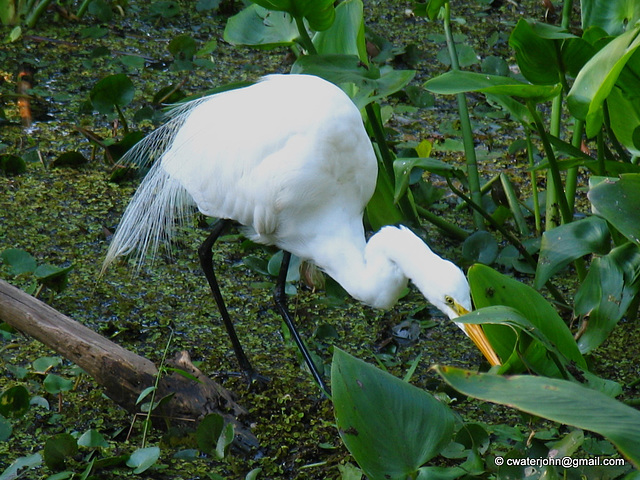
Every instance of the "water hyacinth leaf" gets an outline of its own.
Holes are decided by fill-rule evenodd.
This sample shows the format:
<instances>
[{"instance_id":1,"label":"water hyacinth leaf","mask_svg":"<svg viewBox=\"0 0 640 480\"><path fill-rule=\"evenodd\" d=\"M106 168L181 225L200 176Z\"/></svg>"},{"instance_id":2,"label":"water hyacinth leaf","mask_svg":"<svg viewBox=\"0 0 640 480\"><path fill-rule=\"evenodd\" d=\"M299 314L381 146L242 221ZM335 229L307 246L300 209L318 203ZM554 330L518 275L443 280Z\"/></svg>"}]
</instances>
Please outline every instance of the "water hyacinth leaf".
<instances>
[{"instance_id":1,"label":"water hyacinth leaf","mask_svg":"<svg viewBox=\"0 0 640 480\"><path fill-rule=\"evenodd\" d=\"M10 275L18 276L17 275L34 272L37 267L36 259L32 255L25 251L20 249L11 248L3 251L0 255L0 259L4 265L8 265Z\"/></svg>"},{"instance_id":2,"label":"water hyacinth leaf","mask_svg":"<svg viewBox=\"0 0 640 480\"><path fill-rule=\"evenodd\" d=\"M74 381L66 379L54 374L48 374L44 380L43 385L46 391L51 394L58 394L65 391L70 391L74 385Z\"/></svg>"},{"instance_id":3,"label":"water hyacinth leaf","mask_svg":"<svg viewBox=\"0 0 640 480\"><path fill-rule=\"evenodd\" d=\"M81 435L77 442L79 446L90 448L105 448L109 446L108 442L100 432L94 429L89 429Z\"/></svg>"},{"instance_id":4,"label":"water hyacinth leaf","mask_svg":"<svg viewBox=\"0 0 640 480\"><path fill-rule=\"evenodd\" d=\"M335 10L335 19L330 28L316 33L312 40L319 55L332 54L345 54L357 56L364 62L367 62L367 54L366 50L362 0L347 0L338 4Z\"/></svg>"},{"instance_id":5,"label":"water hyacinth leaf","mask_svg":"<svg viewBox=\"0 0 640 480\"><path fill-rule=\"evenodd\" d=\"M640 467L640 451L637 447L640 443L640 412L602 393L569 381L541 377L517 375L507 377L489 374L480 374L453 367L437 366L436 370L446 382L463 394L485 401L501 404L560 423L595 432L609 439L623 455L637 467Z\"/></svg>"},{"instance_id":6,"label":"water hyacinth leaf","mask_svg":"<svg viewBox=\"0 0 640 480\"><path fill-rule=\"evenodd\" d=\"M134 98L135 89L131 80L124 74L114 74L101 79L92 89L90 93L90 99L94 109L103 114L112 114L114 105L120 107L128 105Z\"/></svg>"},{"instance_id":7,"label":"water hyacinth leaf","mask_svg":"<svg viewBox=\"0 0 640 480\"><path fill-rule=\"evenodd\" d=\"M373 65L366 67L356 55L329 54L325 55L308 55L299 57L291 68L291 74L309 74L318 76L338 85L349 83L353 83L357 89L352 97L353 102L360 108L364 108L368 104L397 92L404 88L413 78L416 72L412 70L395 70L387 68L379 69Z\"/></svg>"},{"instance_id":8,"label":"water hyacinth leaf","mask_svg":"<svg viewBox=\"0 0 640 480\"><path fill-rule=\"evenodd\" d=\"M156 463L160 456L160 447L148 447L138 449L132 453L126 463L127 466L134 469L132 473L139 474L145 471Z\"/></svg>"},{"instance_id":9,"label":"water hyacinth leaf","mask_svg":"<svg viewBox=\"0 0 640 480\"><path fill-rule=\"evenodd\" d=\"M640 202L640 174L622 174L619 179L613 178L596 178L590 179L588 197L591 202L596 213L603 217L631 241L640 245L640 210L638 206Z\"/></svg>"},{"instance_id":10,"label":"water hyacinth leaf","mask_svg":"<svg viewBox=\"0 0 640 480\"><path fill-rule=\"evenodd\" d=\"M308 22L311 29L315 31L322 31L328 29L333 23L335 16L334 0L251 0L255 3L266 9L286 12L295 18L305 18Z\"/></svg>"},{"instance_id":11,"label":"water hyacinth leaf","mask_svg":"<svg viewBox=\"0 0 640 480\"><path fill-rule=\"evenodd\" d=\"M628 25L634 25L640 17L640 4L635 0L610 0L608 1L581 1L581 6L582 28L586 30L591 27L596 26L605 30L609 35L614 36L618 35L624 32Z\"/></svg>"},{"instance_id":12,"label":"water hyacinth leaf","mask_svg":"<svg viewBox=\"0 0 640 480\"><path fill-rule=\"evenodd\" d=\"M483 231L477 231L466 239L463 244L462 251L463 258L470 263L482 263L488 265L492 264L498 256L498 243L489 232Z\"/></svg>"},{"instance_id":13,"label":"water hyacinth leaf","mask_svg":"<svg viewBox=\"0 0 640 480\"><path fill-rule=\"evenodd\" d=\"M534 85L521 82L510 77L498 76L458 70L454 70L429 80L424 84L425 88L433 93L450 95L474 91L488 94L507 95L541 102L552 99L559 94L562 88L561 84L555 85Z\"/></svg>"},{"instance_id":14,"label":"water hyacinth leaf","mask_svg":"<svg viewBox=\"0 0 640 480\"><path fill-rule=\"evenodd\" d=\"M580 367L586 369L586 363L580 352L571 332L551 304L544 299L538 292L529 286L514 279L501 274L489 267L481 264L476 264L469 269L468 276L474 305L478 309L491 306L507 306L519 312L547 339L569 360L574 362ZM508 358L512 353L517 339L510 328L499 325L484 325L485 332L495 350L501 358ZM551 360L547 358L527 359L538 362L538 368L554 370Z\"/></svg>"},{"instance_id":15,"label":"water hyacinth leaf","mask_svg":"<svg viewBox=\"0 0 640 480\"><path fill-rule=\"evenodd\" d=\"M579 315L589 315L589 320L585 331L578 340L578 344L583 354L591 351L601 345L627 310L640 289L640 248L635 244L630 242L613 249L608 255L594 259L590 266L589 271L576 294L575 303L575 312Z\"/></svg>"},{"instance_id":16,"label":"water hyacinth leaf","mask_svg":"<svg viewBox=\"0 0 640 480\"><path fill-rule=\"evenodd\" d=\"M35 373L42 374L46 373L52 368L62 363L62 359L60 357L56 357L44 356L45 357L40 357L31 363Z\"/></svg>"},{"instance_id":17,"label":"water hyacinth leaf","mask_svg":"<svg viewBox=\"0 0 640 480\"><path fill-rule=\"evenodd\" d=\"M34 272L34 274L38 282L58 293L62 292L68 284L68 274L73 269L72 265L63 268L46 264L38 266Z\"/></svg>"},{"instance_id":18,"label":"water hyacinth leaf","mask_svg":"<svg viewBox=\"0 0 640 480\"><path fill-rule=\"evenodd\" d=\"M30 404L30 396L28 390L24 387L20 385L16 385L4 391L0 396L0 415L7 418L16 418L22 416L29 410Z\"/></svg>"},{"instance_id":19,"label":"water hyacinth leaf","mask_svg":"<svg viewBox=\"0 0 640 480\"><path fill-rule=\"evenodd\" d=\"M600 129L604 120L604 116L602 106L616 83L624 67L640 45L640 38L638 34L640 27L636 27L615 38L594 55L579 72L572 87L567 96L567 104L571 114L578 118L586 121L586 134L590 138L596 135Z\"/></svg>"},{"instance_id":20,"label":"water hyacinth leaf","mask_svg":"<svg viewBox=\"0 0 640 480\"><path fill-rule=\"evenodd\" d=\"M223 430L224 424L224 418L218 414L210 414L205 416L199 424L196 431L196 439L198 447L202 452L209 454L215 452L219 438Z\"/></svg>"},{"instance_id":21,"label":"water hyacinth leaf","mask_svg":"<svg viewBox=\"0 0 640 480\"><path fill-rule=\"evenodd\" d=\"M226 24L223 36L224 40L232 45L247 45L264 48L275 48L281 46L292 46L300 34L293 19L286 12L272 12L256 4L252 4L229 19Z\"/></svg>"},{"instance_id":22,"label":"water hyacinth leaf","mask_svg":"<svg viewBox=\"0 0 640 480\"><path fill-rule=\"evenodd\" d=\"M418 469L437 454L451 441L455 417L448 408L425 391L417 388L336 348L334 354L331 372L333 396L337 424L343 441L367 476L373 480L382 479L405 479L414 476Z\"/></svg>"},{"instance_id":23,"label":"water hyacinth leaf","mask_svg":"<svg viewBox=\"0 0 640 480\"><path fill-rule=\"evenodd\" d=\"M61 470L65 468L66 462L67 459L74 456L78 450L76 439L71 435L67 433L61 433L47 439L44 448L44 459L46 466L53 470Z\"/></svg>"},{"instance_id":24,"label":"water hyacinth leaf","mask_svg":"<svg viewBox=\"0 0 640 480\"><path fill-rule=\"evenodd\" d=\"M606 221L596 216L592 216L571 223L565 224L543 233L541 243L539 259L537 265L534 288L540 290L552 276L573 261L587 254L596 253L601 255L609 252L610 242L610 235Z\"/></svg>"},{"instance_id":25,"label":"water hyacinth leaf","mask_svg":"<svg viewBox=\"0 0 640 480\"><path fill-rule=\"evenodd\" d=\"M88 160L80 152L74 151L68 151L70 152L65 152L58 156L51 164L52 167L76 167L88 163Z\"/></svg>"},{"instance_id":26,"label":"water hyacinth leaf","mask_svg":"<svg viewBox=\"0 0 640 480\"><path fill-rule=\"evenodd\" d=\"M11 480L19 478L25 472L21 472L22 469L29 468L39 467L42 463L42 457L40 453L36 453L34 454L17 458L10 466L0 474L0 480Z\"/></svg>"}]
</instances>

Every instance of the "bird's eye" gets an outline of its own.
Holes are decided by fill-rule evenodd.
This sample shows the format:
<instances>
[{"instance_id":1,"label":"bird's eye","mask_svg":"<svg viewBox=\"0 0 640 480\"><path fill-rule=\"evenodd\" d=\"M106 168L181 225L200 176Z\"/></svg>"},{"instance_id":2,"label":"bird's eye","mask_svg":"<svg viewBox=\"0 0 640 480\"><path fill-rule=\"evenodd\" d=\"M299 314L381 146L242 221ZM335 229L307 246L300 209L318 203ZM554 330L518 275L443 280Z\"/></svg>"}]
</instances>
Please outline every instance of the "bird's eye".
<instances>
[{"instance_id":1,"label":"bird's eye","mask_svg":"<svg viewBox=\"0 0 640 480\"><path fill-rule=\"evenodd\" d=\"M454 299L450 296L446 295L448 296L445 296L445 301L448 306L453 307L455 303Z\"/></svg>"}]
</instances>

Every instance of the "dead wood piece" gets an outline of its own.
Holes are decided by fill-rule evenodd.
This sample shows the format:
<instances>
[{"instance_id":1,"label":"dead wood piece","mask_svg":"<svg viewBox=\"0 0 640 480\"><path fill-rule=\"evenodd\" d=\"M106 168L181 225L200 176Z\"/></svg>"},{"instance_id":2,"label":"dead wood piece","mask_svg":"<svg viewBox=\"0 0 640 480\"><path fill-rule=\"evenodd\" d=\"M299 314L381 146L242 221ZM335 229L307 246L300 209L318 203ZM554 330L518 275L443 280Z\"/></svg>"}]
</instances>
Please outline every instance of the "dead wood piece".
<instances>
[{"instance_id":1,"label":"dead wood piece","mask_svg":"<svg viewBox=\"0 0 640 480\"><path fill-rule=\"evenodd\" d=\"M147 387L155 385L158 369L151 361L121 347L81 324L62 314L46 304L0 279L0 319L20 331L38 340L80 367L102 387L108 397L131 413L139 413L139 407L136 403L140 393ZM246 410L235 402L231 393L205 375L192 364L188 354L182 351L173 361L175 367L195 377L198 382L176 372L160 377L157 400L172 393L171 399L163 406L162 414L171 419L185 419L196 422L209 413L219 413L229 422L234 424L236 431L236 446L244 450L257 446L257 441L246 425L237 419L247 414Z\"/></svg>"}]
</instances>

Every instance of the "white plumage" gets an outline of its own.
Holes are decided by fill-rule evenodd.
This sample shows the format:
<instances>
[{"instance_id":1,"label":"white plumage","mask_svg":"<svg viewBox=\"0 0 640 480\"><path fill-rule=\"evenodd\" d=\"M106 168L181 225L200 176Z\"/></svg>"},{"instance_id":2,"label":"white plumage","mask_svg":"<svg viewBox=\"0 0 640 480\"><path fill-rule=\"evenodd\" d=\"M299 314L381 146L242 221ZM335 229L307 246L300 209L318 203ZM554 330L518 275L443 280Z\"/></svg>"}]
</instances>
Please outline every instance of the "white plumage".
<instances>
[{"instance_id":1,"label":"white plumage","mask_svg":"<svg viewBox=\"0 0 640 480\"><path fill-rule=\"evenodd\" d=\"M355 298L374 307L389 308L394 304L410 278L427 299L452 319L471 309L468 282L458 267L434 254L425 243L405 227L384 227L366 243L363 221L364 208L373 194L377 177L377 161L359 111L344 92L329 82L310 75L270 75L254 85L195 100L173 109L168 122L134 147L125 160L137 164L155 161L127 209L114 236L104 263L104 269L118 256L135 252L141 262L150 248L153 255L160 244L170 241L173 224L195 205L206 216L236 221L245 227L245 234L256 242L273 245L314 263L337 281ZM485 338L480 340L471 335L492 363L499 362ZM470 328L459 324L467 334Z\"/></svg>"}]
</instances>

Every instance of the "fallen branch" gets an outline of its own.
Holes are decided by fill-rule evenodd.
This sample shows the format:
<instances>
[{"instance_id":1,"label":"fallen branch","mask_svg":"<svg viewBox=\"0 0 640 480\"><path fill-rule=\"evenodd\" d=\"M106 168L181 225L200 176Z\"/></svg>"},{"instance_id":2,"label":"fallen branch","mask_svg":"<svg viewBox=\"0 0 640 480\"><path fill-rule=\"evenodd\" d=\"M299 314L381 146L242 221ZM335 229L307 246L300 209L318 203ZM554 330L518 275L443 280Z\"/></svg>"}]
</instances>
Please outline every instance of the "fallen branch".
<instances>
[{"instance_id":1,"label":"fallen branch","mask_svg":"<svg viewBox=\"0 0 640 480\"><path fill-rule=\"evenodd\" d=\"M80 367L104 389L106 395L123 408L132 413L140 412L135 400L144 389L155 384L158 369L151 361L125 349L81 324L62 314L46 304L0 279L0 319L20 331L38 340ZM197 381L176 373L161 376L156 399L172 394L170 400L162 406L162 413L166 418L181 419L196 422L209 413L219 413L229 422L234 424L236 431L236 446L244 450L257 447L257 440L246 426L237 419L246 415L247 411L235 402L231 393L205 375L191 363L189 355L182 351L172 362L173 366L192 375Z\"/></svg>"}]
</instances>

